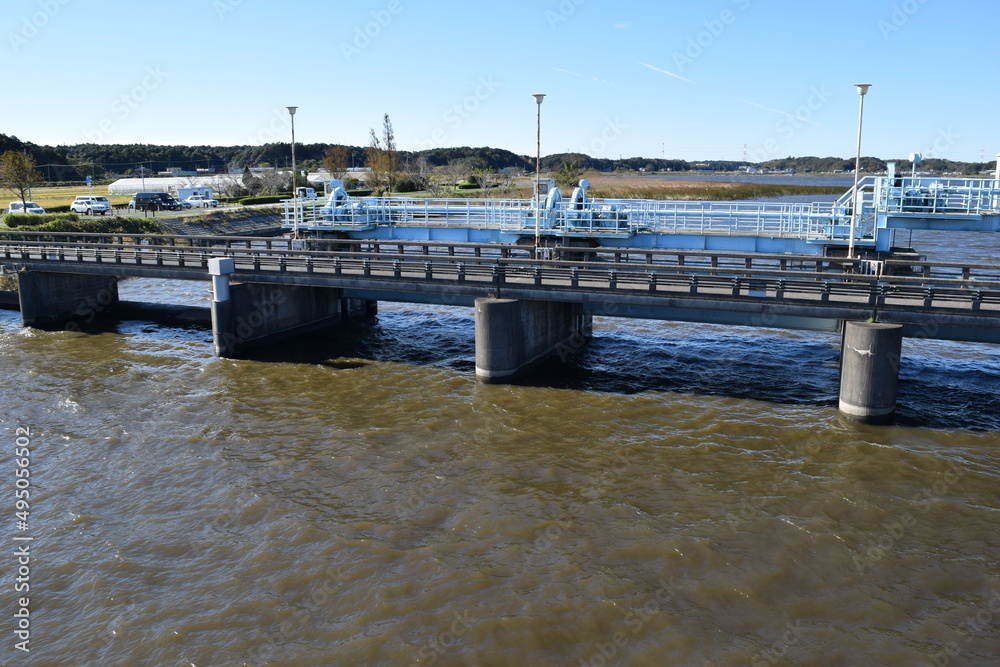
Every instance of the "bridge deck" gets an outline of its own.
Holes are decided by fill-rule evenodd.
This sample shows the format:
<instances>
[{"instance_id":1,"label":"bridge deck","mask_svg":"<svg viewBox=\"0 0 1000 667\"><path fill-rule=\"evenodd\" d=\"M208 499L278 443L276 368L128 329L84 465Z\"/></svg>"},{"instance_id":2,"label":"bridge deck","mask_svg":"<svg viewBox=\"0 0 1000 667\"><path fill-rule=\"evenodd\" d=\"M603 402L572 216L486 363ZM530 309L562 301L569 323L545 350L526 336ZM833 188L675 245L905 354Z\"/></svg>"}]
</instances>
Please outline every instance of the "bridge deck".
<instances>
[{"instance_id":1,"label":"bridge deck","mask_svg":"<svg viewBox=\"0 0 1000 667\"><path fill-rule=\"evenodd\" d=\"M208 280L208 259L220 256L234 257L237 281L338 287L356 298L468 305L478 296L577 302L594 314L797 328L834 329L841 320L871 318L908 325L907 335L1000 343L1000 265L888 261L877 266L875 274L857 272L873 266L853 260L781 255L614 249L564 249L558 259L536 260L530 257L531 248L493 245L381 242L339 242L345 250L307 249L287 239L78 235L20 233L0 236L0 263L39 271Z\"/></svg>"}]
</instances>

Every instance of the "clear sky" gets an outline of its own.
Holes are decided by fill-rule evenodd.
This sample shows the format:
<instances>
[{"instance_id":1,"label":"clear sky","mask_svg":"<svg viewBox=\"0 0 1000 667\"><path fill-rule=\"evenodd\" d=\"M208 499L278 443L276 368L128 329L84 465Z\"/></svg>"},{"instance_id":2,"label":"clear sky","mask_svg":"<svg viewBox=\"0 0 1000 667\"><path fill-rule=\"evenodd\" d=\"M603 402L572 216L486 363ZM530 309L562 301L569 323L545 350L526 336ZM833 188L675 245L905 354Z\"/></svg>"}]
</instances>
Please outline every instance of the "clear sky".
<instances>
[{"instance_id":1,"label":"clear sky","mask_svg":"<svg viewBox=\"0 0 1000 667\"><path fill-rule=\"evenodd\" d=\"M633 0L506 0L502 2L437 2L433 0L358 0L354 1L176 0L169 2L112 2L105 0L4 0L1 53L8 84L0 117L0 132L39 144L120 143L235 145L290 141L287 105L297 105L296 141L367 145L369 131L389 113L400 149L460 146L493 146L532 156L535 152L536 108L532 93L546 93L541 110L542 154L573 151L600 157L672 157L686 159L764 159L807 155L853 157L855 151L859 99L853 83L874 84L865 99L863 155L904 157L913 151L961 161L992 160L1000 148L1000 51L997 44L1000 4L993 0L848 0L829 2L778 0L711 0L704 2Z\"/></svg>"}]
</instances>

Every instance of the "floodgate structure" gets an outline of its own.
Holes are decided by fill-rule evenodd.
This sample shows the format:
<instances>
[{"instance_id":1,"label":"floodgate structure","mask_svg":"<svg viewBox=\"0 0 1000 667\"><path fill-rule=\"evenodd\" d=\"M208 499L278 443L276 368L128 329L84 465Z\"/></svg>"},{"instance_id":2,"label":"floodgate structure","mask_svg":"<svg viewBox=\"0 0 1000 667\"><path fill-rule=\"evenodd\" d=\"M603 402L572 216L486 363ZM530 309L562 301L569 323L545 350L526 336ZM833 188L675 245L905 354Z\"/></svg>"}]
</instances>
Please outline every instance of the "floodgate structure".
<instances>
[{"instance_id":1,"label":"floodgate structure","mask_svg":"<svg viewBox=\"0 0 1000 667\"><path fill-rule=\"evenodd\" d=\"M995 179L955 179L896 176L891 168L889 176L865 178L834 202L794 203L677 201L589 198L585 179L566 200L552 182L541 181L534 200L352 197L340 187L334 187L326 200L286 200L282 228L298 235L323 238L499 243L564 247L652 248L845 256L849 251L876 259L891 258L898 230L998 231L1000 227L1000 172Z\"/></svg>"},{"instance_id":2,"label":"floodgate structure","mask_svg":"<svg viewBox=\"0 0 1000 667\"><path fill-rule=\"evenodd\" d=\"M931 262L893 255L892 232L902 228L998 231L1000 181L893 178L867 179L838 201L826 204L729 204L591 200L583 184L567 201L552 189L541 208L532 202L410 200L393 198L351 198L337 189L314 208L299 200L287 203L289 236L274 238L16 232L0 232L0 265L18 274L20 315L25 326L70 327L120 311L117 283L122 276L212 281L210 313L216 354L235 358L276 340L376 312L378 300L474 307L477 376L485 382L510 382L552 354L567 357L587 343L593 315L842 332L840 410L851 417L871 422L889 419L893 413L903 336L1000 343L1000 264Z\"/></svg>"}]
</instances>

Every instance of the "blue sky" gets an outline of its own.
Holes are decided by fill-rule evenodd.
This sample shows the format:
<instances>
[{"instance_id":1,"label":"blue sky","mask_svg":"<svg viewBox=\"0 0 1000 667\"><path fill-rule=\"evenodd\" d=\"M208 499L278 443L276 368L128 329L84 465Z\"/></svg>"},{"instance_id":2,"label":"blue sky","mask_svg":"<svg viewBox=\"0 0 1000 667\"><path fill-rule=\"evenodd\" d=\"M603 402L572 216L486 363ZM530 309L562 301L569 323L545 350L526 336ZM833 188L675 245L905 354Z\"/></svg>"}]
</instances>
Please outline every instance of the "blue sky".
<instances>
[{"instance_id":1,"label":"blue sky","mask_svg":"<svg viewBox=\"0 0 1000 667\"><path fill-rule=\"evenodd\" d=\"M500 3L387 0L266 2L262 0L175 0L169 3L123 3L98 0L6 0L2 19L2 51L10 89L24 88L23 102L6 94L0 132L40 144L123 143L232 145L290 141L287 105L297 105L296 141L367 145L369 130L390 114L399 148L413 150L438 146L490 146L535 154L536 93L547 94L541 109L543 154L577 150L599 157L662 157L693 159L765 159L805 155L853 157L859 108L855 82L874 84L865 101L863 154L891 158L915 151L960 161L992 160L1000 148L997 114L1000 98L996 37L1000 5L991 0L843 0L837 3L778 0L713 0L698 3L627 0L510 0Z\"/></svg>"}]
</instances>

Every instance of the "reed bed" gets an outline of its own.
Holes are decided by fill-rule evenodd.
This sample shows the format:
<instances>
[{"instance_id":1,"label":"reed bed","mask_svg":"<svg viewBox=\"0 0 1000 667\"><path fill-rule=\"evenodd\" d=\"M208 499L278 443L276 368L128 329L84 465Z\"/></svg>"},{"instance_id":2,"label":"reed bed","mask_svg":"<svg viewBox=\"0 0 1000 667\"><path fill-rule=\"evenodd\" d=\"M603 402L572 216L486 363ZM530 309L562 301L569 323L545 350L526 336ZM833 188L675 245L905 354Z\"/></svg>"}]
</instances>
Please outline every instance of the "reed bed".
<instances>
[{"instance_id":1,"label":"reed bed","mask_svg":"<svg viewBox=\"0 0 1000 667\"><path fill-rule=\"evenodd\" d=\"M783 184L770 184L658 179L643 177L623 177L596 175L587 177L591 185L587 195L594 198L623 199L694 200L746 200L795 195L818 195L841 194L847 189L842 186L818 186Z\"/></svg>"}]
</instances>

